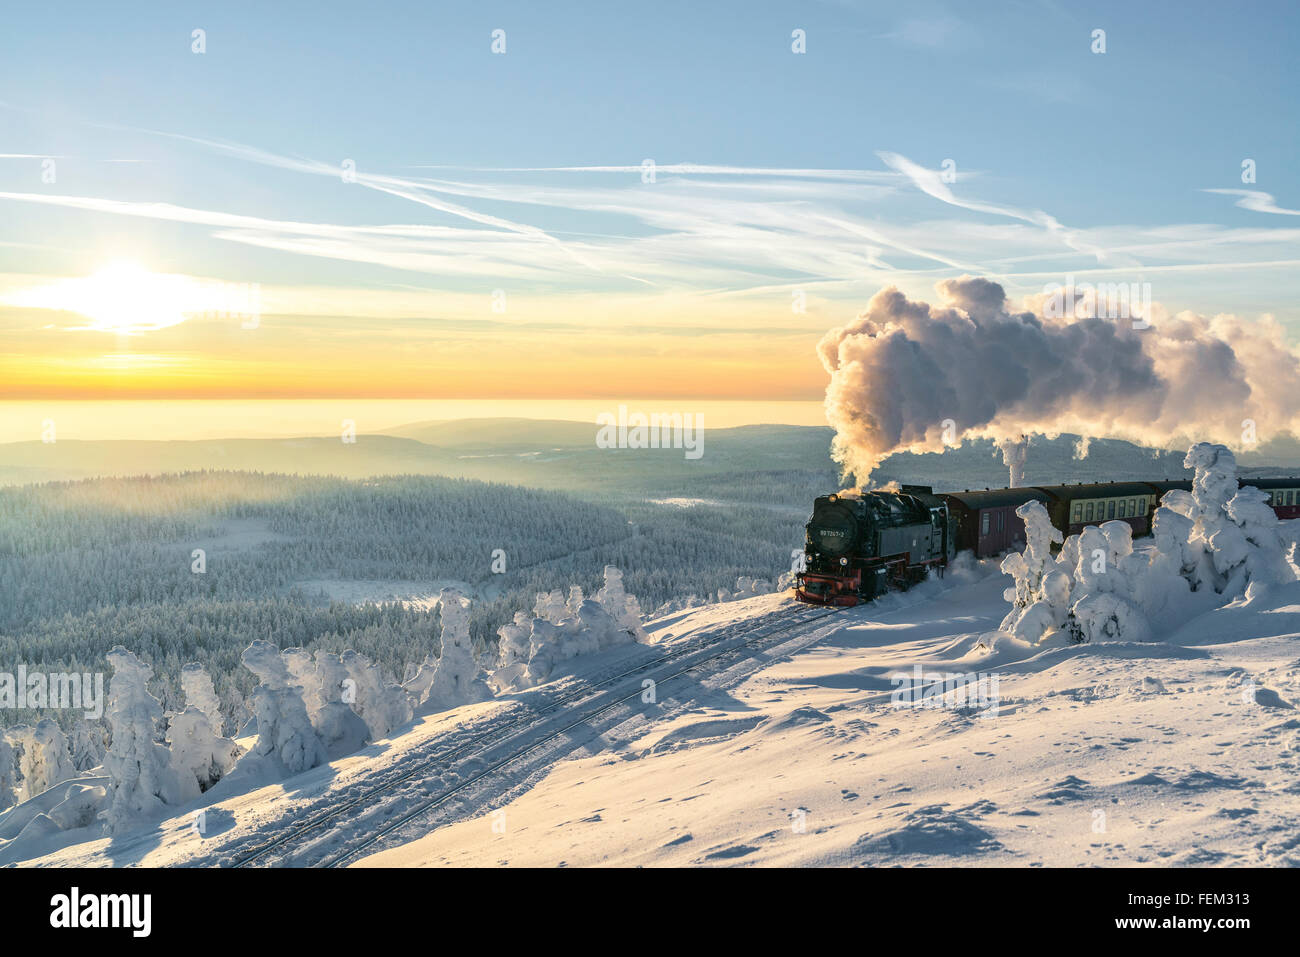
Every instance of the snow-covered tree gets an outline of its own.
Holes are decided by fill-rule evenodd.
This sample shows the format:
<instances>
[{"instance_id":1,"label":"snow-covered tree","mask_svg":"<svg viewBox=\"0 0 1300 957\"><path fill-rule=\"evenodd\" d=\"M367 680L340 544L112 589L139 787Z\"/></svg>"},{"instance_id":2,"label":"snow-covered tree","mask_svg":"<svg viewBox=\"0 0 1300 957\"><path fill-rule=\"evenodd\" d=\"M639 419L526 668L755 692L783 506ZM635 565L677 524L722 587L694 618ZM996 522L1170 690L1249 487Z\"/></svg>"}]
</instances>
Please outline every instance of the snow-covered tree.
<instances>
[{"instance_id":1,"label":"snow-covered tree","mask_svg":"<svg viewBox=\"0 0 1300 957\"><path fill-rule=\"evenodd\" d=\"M616 621L619 628L629 633L634 641L643 641L647 637L641 622L642 613L636 597L627 593L624 587L622 573L616 566L606 565L604 571L604 585L598 592L595 598Z\"/></svg>"},{"instance_id":2,"label":"snow-covered tree","mask_svg":"<svg viewBox=\"0 0 1300 957\"><path fill-rule=\"evenodd\" d=\"M485 672L475 656L469 634L469 604L455 589L443 589L440 594L439 604L442 626L440 639L441 651L428 690L420 705L424 711L443 710L490 699L493 695ZM554 613L562 615L565 604L559 592L554 592L559 600L555 604L561 610Z\"/></svg>"},{"instance_id":3,"label":"snow-covered tree","mask_svg":"<svg viewBox=\"0 0 1300 957\"><path fill-rule=\"evenodd\" d=\"M180 681L187 706L195 707L209 717L214 734L221 736L225 729L220 700L215 691L213 681L207 670L198 663L188 663L181 668Z\"/></svg>"},{"instance_id":4,"label":"snow-covered tree","mask_svg":"<svg viewBox=\"0 0 1300 957\"><path fill-rule=\"evenodd\" d=\"M557 589L550 592L537 593L533 612L535 618L540 618L553 623L557 623L565 618L569 612L568 606L563 592Z\"/></svg>"},{"instance_id":5,"label":"snow-covered tree","mask_svg":"<svg viewBox=\"0 0 1300 957\"><path fill-rule=\"evenodd\" d=\"M302 695L305 706L309 714L314 714L321 706L322 700L316 666L311 653L301 648L288 648L281 653L290 677L291 683L298 687Z\"/></svg>"},{"instance_id":6,"label":"snow-covered tree","mask_svg":"<svg viewBox=\"0 0 1300 957\"><path fill-rule=\"evenodd\" d=\"M351 708L355 697L355 684L339 655L321 650L315 655L317 684L322 703L320 707L312 716L312 722L331 760L355 752L371 740L371 733L365 721Z\"/></svg>"},{"instance_id":7,"label":"snow-covered tree","mask_svg":"<svg viewBox=\"0 0 1300 957\"><path fill-rule=\"evenodd\" d=\"M342 654L341 662L350 680L354 683L355 693L354 709L368 727L371 740L387 738L393 731L411 720L413 711L409 696L401 686L387 681L379 668L365 656L351 649Z\"/></svg>"},{"instance_id":8,"label":"snow-covered tree","mask_svg":"<svg viewBox=\"0 0 1300 957\"><path fill-rule=\"evenodd\" d=\"M199 664L188 664L182 668L181 682L186 698L186 707L182 712L169 715L167 738L172 754L172 762L178 773L195 775L201 791L205 791L232 770L243 750L236 743L222 734L223 722L219 701L208 673Z\"/></svg>"},{"instance_id":9,"label":"snow-covered tree","mask_svg":"<svg viewBox=\"0 0 1300 957\"><path fill-rule=\"evenodd\" d=\"M102 762L106 748L103 726L97 722L93 724L82 718L75 724L69 737L69 745L73 766L80 772L85 772L99 766Z\"/></svg>"},{"instance_id":10,"label":"snow-covered tree","mask_svg":"<svg viewBox=\"0 0 1300 957\"><path fill-rule=\"evenodd\" d=\"M1003 595L1012 605L1013 611L1001 627L1010 631L1014 624L1029 607L1042 598L1044 577L1055 570L1057 562L1051 551L1051 545L1064 541L1061 532L1053 526L1046 508L1039 501L1029 501L1018 507L1015 512L1023 521L1026 531L1026 544L1023 551L1010 553L1002 560L1001 571L1013 577L1014 585ZM1033 617L1037 619L1041 613L1036 612Z\"/></svg>"},{"instance_id":11,"label":"snow-covered tree","mask_svg":"<svg viewBox=\"0 0 1300 957\"><path fill-rule=\"evenodd\" d=\"M298 686L292 683L286 664L275 646L263 640L256 640L241 655L244 665L261 681L251 696L252 709L257 721L258 736L255 745L240 763L253 759L273 760L285 773L294 774L316 767L327 760L326 748L313 727Z\"/></svg>"},{"instance_id":12,"label":"snow-covered tree","mask_svg":"<svg viewBox=\"0 0 1300 957\"><path fill-rule=\"evenodd\" d=\"M201 793L196 779L178 774L171 762L168 749L155 740L158 724L163 714L161 705L147 688L153 669L119 645L108 653L108 661L114 672L109 689L106 713L113 737L103 762L111 783L109 805L103 814L108 831L115 834L130 828L138 820L159 813L165 806L182 804Z\"/></svg>"},{"instance_id":13,"label":"snow-covered tree","mask_svg":"<svg viewBox=\"0 0 1300 957\"><path fill-rule=\"evenodd\" d=\"M512 621L498 628L498 669L509 668L517 664L527 664L530 642L531 620L525 612L517 611Z\"/></svg>"},{"instance_id":14,"label":"snow-covered tree","mask_svg":"<svg viewBox=\"0 0 1300 957\"><path fill-rule=\"evenodd\" d=\"M21 746L22 752L19 767L22 777L19 801L29 800L56 784L76 776L77 771L72 762L67 739L57 724L52 719L44 718L35 727L21 726L9 730L8 735L11 740Z\"/></svg>"},{"instance_id":15,"label":"snow-covered tree","mask_svg":"<svg viewBox=\"0 0 1300 957\"><path fill-rule=\"evenodd\" d=\"M1166 627L1186 618L1189 613L1242 596L1251 598L1272 584L1295 580L1298 575L1265 494L1250 486L1238 488L1234 455L1224 446L1201 443L1190 448L1184 463L1195 470L1192 491L1168 491L1152 517L1153 548L1145 554L1134 553L1128 522L1109 521L1066 538L1054 559L1049 546L1061 540L1042 504L1030 501L1016 510L1026 525L1026 551L1006 556L1001 567L1016 583L1004 595L1013 606L1000 629L1030 643L1059 632L1076 641L1150 639L1155 621Z\"/></svg>"},{"instance_id":16,"label":"snow-covered tree","mask_svg":"<svg viewBox=\"0 0 1300 957\"><path fill-rule=\"evenodd\" d=\"M170 748L172 763L179 773L193 775L201 791L206 791L234 767L241 752L238 746L230 739L216 735L211 717L191 703L184 711L169 716L167 742Z\"/></svg>"},{"instance_id":17,"label":"snow-covered tree","mask_svg":"<svg viewBox=\"0 0 1300 957\"><path fill-rule=\"evenodd\" d=\"M17 773L14 751L5 734L0 734L0 813L14 804L16 795L17 783Z\"/></svg>"}]
</instances>

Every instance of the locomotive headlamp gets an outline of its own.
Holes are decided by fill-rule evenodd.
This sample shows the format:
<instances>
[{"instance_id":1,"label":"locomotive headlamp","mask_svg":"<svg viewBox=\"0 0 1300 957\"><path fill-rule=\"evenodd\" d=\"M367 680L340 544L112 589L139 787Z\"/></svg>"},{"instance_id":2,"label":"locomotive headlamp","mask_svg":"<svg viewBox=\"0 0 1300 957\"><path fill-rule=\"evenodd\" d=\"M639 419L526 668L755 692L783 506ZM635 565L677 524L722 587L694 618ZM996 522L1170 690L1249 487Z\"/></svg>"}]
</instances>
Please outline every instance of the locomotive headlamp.
<instances>
[{"instance_id":1,"label":"locomotive headlamp","mask_svg":"<svg viewBox=\"0 0 1300 957\"><path fill-rule=\"evenodd\" d=\"M843 567L844 566L848 564L848 558L846 557L841 557L840 559L840 563Z\"/></svg>"}]
</instances>

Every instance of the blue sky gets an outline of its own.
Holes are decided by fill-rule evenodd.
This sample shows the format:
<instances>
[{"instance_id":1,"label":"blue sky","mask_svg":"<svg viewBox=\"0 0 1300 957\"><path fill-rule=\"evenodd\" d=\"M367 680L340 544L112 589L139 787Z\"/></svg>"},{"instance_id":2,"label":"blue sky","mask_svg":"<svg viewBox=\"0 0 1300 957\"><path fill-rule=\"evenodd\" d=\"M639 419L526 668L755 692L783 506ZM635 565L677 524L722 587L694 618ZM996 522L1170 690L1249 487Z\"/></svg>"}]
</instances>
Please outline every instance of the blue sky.
<instances>
[{"instance_id":1,"label":"blue sky","mask_svg":"<svg viewBox=\"0 0 1300 957\"><path fill-rule=\"evenodd\" d=\"M1171 309L1272 315L1300 331L1300 194L1294 4L1130 3L859 3L845 2L689 4L177 3L146 10L106 4L12 5L0 42L0 274L77 275L121 255L157 270L284 286L323 285L465 295L503 285L533 295L785 297L796 287L815 297L814 314L839 321L888 282L923 297L937 279L969 270L1000 278L1014 295L1029 295L1066 276L1152 282L1155 298ZM336 173L344 159L354 159L363 182L344 185ZM946 159L955 163L956 181L925 189ZM637 167L648 157L661 166L655 185L642 184ZM491 54L491 32L506 30L506 55ZM191 53L192 29L206 30L206 54ZM392 226L434 228L416 235L364 230ZM42 159L57 162L57 182L41 182ZM1255 160L1257 183L1241 183L1242 160ZM806 54L791 52L793 29L806 30ZM1105 29L1106 53L1092 53L1094 29ZM693 300L697 320L710 321L706 300Z\"/></svg>"}]
</instances>

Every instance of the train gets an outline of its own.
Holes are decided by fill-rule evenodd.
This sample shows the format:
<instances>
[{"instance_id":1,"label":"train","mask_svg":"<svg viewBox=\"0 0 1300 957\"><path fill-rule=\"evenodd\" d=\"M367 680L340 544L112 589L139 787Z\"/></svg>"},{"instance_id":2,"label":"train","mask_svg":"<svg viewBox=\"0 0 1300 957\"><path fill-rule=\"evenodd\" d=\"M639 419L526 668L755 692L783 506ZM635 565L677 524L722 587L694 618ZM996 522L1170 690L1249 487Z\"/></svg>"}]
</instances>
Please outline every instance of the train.
<instances>
[{"instance_id":1,"label":"train","mask_svg":"<svg viewBox=\"0 0 1300 957\"><path fill-rule=\"evenodd\" d=\"M1085 527L1115 520L1128 522L1136 538L1149 534L1151 518L1163 495L1173 489L1191 490L1191 480L1091 483L934 493L930 486L906 485L875 491L833 493L816 498L806 531L803 567L796 575L795 592L798 601L819 605L852 606L893 590L905 590L934 571L941 573L960 551L970 551L980 559L1024 547L1025 526L1014 510L1028 501L1041 501L1062 536L1076 535ZM1300 518L1300 477L1240 479L1239 486L1252 486L1266 493L1278 519Z\"/></svg>"}]
</instances>

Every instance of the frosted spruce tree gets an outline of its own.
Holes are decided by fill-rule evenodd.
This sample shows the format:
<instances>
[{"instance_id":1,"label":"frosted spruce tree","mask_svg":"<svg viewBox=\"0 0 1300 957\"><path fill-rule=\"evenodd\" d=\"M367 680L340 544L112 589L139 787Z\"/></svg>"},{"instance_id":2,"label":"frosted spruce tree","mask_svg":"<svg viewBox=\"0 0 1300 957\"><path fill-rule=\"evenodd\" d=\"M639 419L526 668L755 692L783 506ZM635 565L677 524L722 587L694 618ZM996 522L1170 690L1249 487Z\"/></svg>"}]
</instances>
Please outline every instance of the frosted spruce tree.
<instances>
[{"instance_id":1,"label":"frosted spruce tree","mask_svg":"<svg viewBox=\"0 0 1300 957\"><path fill-rule=\"evenodd\" d=\"M0 734L0 813L15 804L17 787L17 772L14 749L5 734Z\"/></svg>"},{"instance_id":2,"label":"frosted spruce tree","mask_svg":"<svg viewBox=\"0 0 1300 957\"><path fill-rule=\"evenodd\" d=\"M314 714L322 704L316 665L311 654L302 648L289 648L280 653L290 676L290 683L299 688L304 704L309 714Z\"/></svg>"},{"instance_id":3,"label":"frosted spruce tree","mask_svg":"<svg viewBox=\"0 0 1300 957\"><path fill-rule=\"evenodd\" d=\"M22 748L19 768L22 778L20 801L26 801L42 793L52 786L76 776L77 771L72 762L67 739L57 724L50 718L40 720L35 727L21 726L11 729L8 733L10 740Z\"/></svg>"},{"instance_id":4,"label":"frosted spruce tree","mask_svg":"<svg viewBox=\"0 0 1300 957\"><path fill-rule=\"evenodd\" d=\"M339 655L319 649L315 655L317 683L321 700L320 708L312 715L312 722L331 759L353 753L371 740L371 732L365 721L353 709L356 687Z\"/></svg>"},{"instance_id":5,"label":"frosted spruce tree","mask_svg":"<svg viewBox=\"0 0 1300 957\"><path fill-rule=\"evenodd\" d=\"M79 773L89 771L99 766L102 762L106 748L103 726L97 722L92 724L82 717L75 724L69 737L69 747L73 764Z\"/></svg>"},{"instance_id":6,"label":"frosted spruce tree","mask_svg":"<svg viewBox=\"0 0 1300 957\"><path fill-rule=\"evenodd\" d=\"M197 780L179 775L172 765L168 749L156 741L159 722L163 715L161 704L147 689L152 669L129 651L118 645L108 653L107 659L114 673L110 683L106 713L112 734L110 745L104 759L104 768L110 779L109 807L102 813L108 833L120 833L136 823L160 813L165 807L179 805L200 795Z\"/></svg>"},{"instance_id":7,"label":"frosted spruce tree","mask_svg":"<svg viewBox=\"0 0 1300 957\"><path fill-rule=\"evenodd\" d=\"M1295 581L1300 572L1287 554L1288 545L1264 493L1248 485L1239 489L1234 455L1224 446L1200 442L1189 450L1184 465L1196 470L1191 491L1167 491L1152 518L1152 549L1134 553L1129 523L1111 520L1065 539L1057 556L1050 556L1050 543L1061 540L1041 503L1029 502L1017 509L1026 526L1027 545L1024 553L1007 555L1001 567L1016 582L1004 595L1013 605L1000 630L1032 644L1058 632L1073 641L1121 640L1142 641L1152 637L1154 621L1167 630L1196 613L1242 597L1250 600L1275 583Z\"/></svg>"},{"instance_id":8,"label":"frosted spruce tree","mask_svg":"<svg viewBox=\"0 0 1300 957\"><path fill-rule=\"evenodd\" d=\"M186 707L182 712L169 715L167 741L170 747L173 766L182 774L193 774L201 791L206 791L233 769L242 751L234 741L222 735L223 719L210 676L198 664L187 664L182 669L181 682L186 698Z\"/></svg>"},{"instance_id":9,"label":"frosted spruce tree","mask_svg":"<svg viewBox=\"0 0 1300 957\"><path fill-rule=\"evenodd\" d=\"M188 663L182 667L180 677L181 686L187 705L195 707L209 717L214 734L221 735L225 730L220 701L215 691L213 681L207 670L197 663Z\"/></svg>"},{"instance_id":10,"label":"frosted spruce tree","mask_svg":"<svg viewBox=\"0 0 1300 957\"><path fill-rule=\"evenodd\" d=\"M201 792L206 791L232 769L241 753L240 749L231 739L219 736L214 732L211 717L191 704L184 711L169 715L167 737L172 763L178 774L193 776Z\"/></svg>"},{"instance_id":11,"label":"frosted spruce tree","mask_svg":"<svg viewBox=\"0 0 1300 957\"><path fill-rule=\"evenodd\" d=\"M295 774L317 766L327 760L326 750L310 720L299 687L291 683L291 676L283 659L275 646L263 640L256 640L241 655L242 662L261 682L251 695L251 708L257 720L258 741L240 763L254 759L270 761L285 773Z\"/></svg>"},{"instance_id":12,"label":"frosted spruce tree","mask_svg":"<svg viewBox=\"0 0 1300 957\"><path fill-rule=\"evenodd\" d=\"M615 566L607 564L604 569L604 586L597 592L596 599L609 613L618 624L620 629L627 632L634 641L644 641L647 636L641 623L642 613L638 600L624 589L622 572Z\"/></svg>"},{"instance_id":13,"label":"frosted spruce tree","mask_svg":"<svg viewBox=\"0 0 1300 957\"><path fill-rule=\"evenodd\" d=\"M371 740L385 739L395 730L412 720L413 711L410 699L402 687L386 680L380 668L363 655L353 650L346 650L340 659L349 679L354 683L355 697L353 707L368 727Z\"/></svg>"},{"instance_id":14,"label":"frosted spruce tree","mask_svg":"<svg viewBox=\"0 0 1300 957\"><path fill-rule=\"evenodd\" d=\"M424 711L443 710L490 699L492 695L485 671L475 657L470 639L468 602L454 589L444 589L440 594L439 605L441 620L441 650L428 690L420 706ZM564 604L561 597L559 607Z\"/></svg>"}]
</instances>

